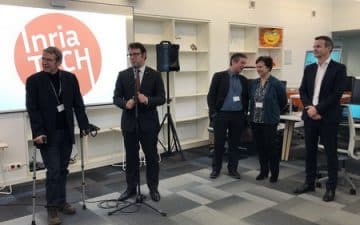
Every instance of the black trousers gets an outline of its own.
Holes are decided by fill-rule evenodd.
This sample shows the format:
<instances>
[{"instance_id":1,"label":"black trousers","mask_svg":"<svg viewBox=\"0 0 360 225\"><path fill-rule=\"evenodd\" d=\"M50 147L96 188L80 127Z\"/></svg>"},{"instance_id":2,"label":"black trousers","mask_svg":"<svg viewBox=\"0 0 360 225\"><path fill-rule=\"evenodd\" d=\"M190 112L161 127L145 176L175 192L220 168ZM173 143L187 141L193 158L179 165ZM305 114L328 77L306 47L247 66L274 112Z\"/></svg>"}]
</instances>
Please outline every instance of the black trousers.
<instances>
[{"instance_id":1,"label":"black trousers","mask_svg":"<svg viewBox=\"0 0 360 225\"><path fill-rule=\"evenodd\" d=\"M238 164L238 156L237 152L240 145L240 137L245 125L245 116L243 112L237 111L239 112L220 112L215 116L214 121L214 153L212 165L214 171L221 171L222 165L223 156L225 149L225 144L227 138L229 147L228 152L228 170L230 171L237 170Z\"/></svg>"},{"instance_id":2,"label":"black trousers","mask_svg":"<svg viewBox=\"0 0 360 225\"><path fill-rule=\"evenodd\" d=\"M140 144L145 155L146 165L146 173L147 183L150 190L155 190L158 188L159 178L159 157L157 152L157 148L158 134L155 132L145 133L140 131L138 136L135 132L124 132L123 134L126 153L126 178L128 189L135 189L139 181L139 154Z\"/></svg>"},{"instance_id":3,"label":"black trousers","mask_svg":"<svg viewBox=\"0 0 360 225\"><path fill-rule=\"evenodd\" d=\"M326 186L329 189L335 190L337 183L338 160L337 151L337 140L338 124L325 124L321 121L309 120L304 120L305 135L306 157L306 183L310 184L314 184L316 178L317 172L317 153L318 149L319 137L320 137L321 142L324 146L327 159L328 180Z\"/></svg>"},{"instance_id":4,"label":"black trousers","mask_svg":"<svg viewBox=\"0 0 360 225\"><path fill-rule=\"evenodd\" d=\"M49 142L41 147L40 152L45 166L47 170L46 173L46 193L47 207L58 207L66 202L66 180L67 180L69 160L70 160L72 149L72 145L69 132L65 130L57 130Z\"/></svg>"},{"instance_id":5,"label":"black trousers","mask_svg":"<svg viewBox=\"0 0 360 225\"><path fill-rule=\"evenodd\" d=\"M258 157L260 165L260 173L265 174L263 175L268 175L270 168L271 176L277 178L278 178L279 172L280 152L280 148L277 148L276 141L277 124L268 124L252 123L251 125L253 133L254 140L257 152L258 152Z\"/></svg>"}]
</instances>

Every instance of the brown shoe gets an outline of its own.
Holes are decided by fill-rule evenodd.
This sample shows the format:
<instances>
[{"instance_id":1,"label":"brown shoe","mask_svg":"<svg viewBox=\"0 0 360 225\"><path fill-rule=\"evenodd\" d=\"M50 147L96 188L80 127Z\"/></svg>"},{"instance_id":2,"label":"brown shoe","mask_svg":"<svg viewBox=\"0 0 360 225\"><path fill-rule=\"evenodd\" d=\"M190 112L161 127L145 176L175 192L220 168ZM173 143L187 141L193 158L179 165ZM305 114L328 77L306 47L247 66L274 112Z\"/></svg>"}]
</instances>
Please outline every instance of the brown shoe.
<instances>
[{"instance_id":1,"label":"brown shoe","mask_svg":"<svg viewBox=\"0 0 360 225\"><path fill-rule=\"evenodd\" d=\"M47 209L48 213L48 225L57 225L61 224L61 221L58 215L58 211L57 209L52 207Z\"/></svg>"},{"instance_id":2,"label":"brown shoe","mask_svg":"<svg viewBox=\"0 0 360 225\"><path fill-rule=\"evenodd\" d=\"M71 215L76 213L76 209L68 203L64 203L64 204L58 207L60 212L62 212L64 214Z\"/></svg>"}]
</instances>

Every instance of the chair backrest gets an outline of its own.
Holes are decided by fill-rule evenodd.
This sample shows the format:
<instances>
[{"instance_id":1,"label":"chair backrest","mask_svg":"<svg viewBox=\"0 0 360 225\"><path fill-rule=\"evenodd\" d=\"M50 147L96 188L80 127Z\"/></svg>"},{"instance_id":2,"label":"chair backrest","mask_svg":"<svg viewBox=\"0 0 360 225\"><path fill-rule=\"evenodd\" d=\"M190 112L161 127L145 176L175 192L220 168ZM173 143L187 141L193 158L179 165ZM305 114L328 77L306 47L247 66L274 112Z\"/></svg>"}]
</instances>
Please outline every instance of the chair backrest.
<instances>
[{"instance_id":1,"label":"chair backrest","mask_svg":"<svg viewBox=\"0 0 360 225\"><path fill-rule=\"evenodd\" d=\"M354 79L352 82L352 88L351 99L351 103L360 104L360 79Z\"/></svg>"},{"instance_id":2,"label":"chair backrest","mask_svg":"<svg viewBox=\"0 0 360 225\"><path fill-rule=\"evenodd\" d=\"M342 105L342 117L343 119L341 125L346 126L348 129L348 144L346 149L338 148L338 152L346 154L352 158L356 160L360 160L360 153L356 152L355 149L357 139L359 141L360 136L356 137L356 126L350 105Z\"/></svg>"},{"instance_id":3,"label":"chair backrest","mask_svg":"<svg viewBox=\"0 0 360 225\"><path fill-rule=\"evenodd\" d=\"M351 76L347 76L345 82L345 87L344 91L347 92L351 92L353 88L353 84L355 79L355 77Z\"/></svg>"}]
</instances>

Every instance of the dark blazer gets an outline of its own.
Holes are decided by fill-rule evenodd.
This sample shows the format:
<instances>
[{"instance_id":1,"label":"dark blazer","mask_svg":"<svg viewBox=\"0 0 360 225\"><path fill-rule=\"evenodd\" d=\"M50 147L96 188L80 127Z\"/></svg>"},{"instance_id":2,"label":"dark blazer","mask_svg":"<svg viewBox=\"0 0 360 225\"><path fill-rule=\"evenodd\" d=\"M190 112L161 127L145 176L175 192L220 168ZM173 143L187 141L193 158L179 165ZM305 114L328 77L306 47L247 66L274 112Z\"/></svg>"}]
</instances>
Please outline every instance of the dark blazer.
<instances>
[{"instance_id":1,"label":"dark blazer","mask_svg":"<svg viewBox=\"0 0 360 225\"><path fill-rule=\"evenodd\" d=\"M322 122L327 123L338 123L340 119L341 108L340 107L340 100L344 90L345 86L346 68L343 64L330 60L329 64L325 73L321 86L319 96L319 103L315 107L320 115L322 116ZM318 66L316 62L307 66L304 71L304 74L299 91L302 102L304 107L312 105L312 100L314 93L315 78L316 76ZM304 109L302 117L304 121L310 119Z\"/></svg>"},{"instance_id":2,"label":"dark blazer","mask_svg":"<svg viewBox=\"0 0 360 225\"><path fill-rule=\"evenodd\" d=\"M165 103L165 93L163 81L161 75L161 73L156 71L151 68L146 66L143 77L141 82L140 91L143 94L148 97L148 105L142 104L138 104L139 121L139 125L140 131L149 132L158 131L159 127L159 122L158 113L156 107ZM123 109L121 120L121 129L127 132L131 132L135 131L135 109L130 110L126 109L126 102L135 96L135 77L134 73L133 68L129 68L125 70L120 72L119 72L115 87L113 99L113 103L122 109Z\"/></svg>"},{"instance_id":3,"label":"dark blazer","mask_svg":"<svg viewBox=\"0 0 360 225\"><path fill-rule=\"evenodd\" d=\"M285 86L281 82L280 80L271 75L268 80L267 89L265 94L263 106L264 110L264 124L275 124L279 123L281 111L283 110L287 103L287 98ZM258 79L253 80L250 87L250 106L249 104L250 112L250 118L253 119L253 116L255 104L255 94L257 86L260 82L260 78L256 78Z\"/></svg>"},{"instance_id":4,"label":"dark blazer","mask_svg":"<svg viewBox=\"0 0 360 225\"><path fill-rule=\"evenodd\" d=\"M228 70L215 73L212 79L211 83L207 97L207 101L209 109L209 115L210 119L213 118L216 113L219 112L223 105L227 94L229 89L229 71ZM242 104L245 115L247 114L248 108L248 99L249 101L248 92L248 82L246 78L242 75L239 75L242 88L241 99Z\"/></svg>"},{"instance_id":5,"label":"dark blazer","mask_svg":"<svg viewBox=\"0 0 360 225\"><path fill-rule=\"evenodd\" d=\"M57 100L50 83L51 82L48 76L45 72L41 71L41 72L36 73L29 77L26 82L26 107L29 115L33 138L37 137L40 135L46 135L49 141L51 141L53 134L56 130ZM60 80L62 87L62 97L66 115L67 128L68 128L71 135L72 142L75 143L74 132L74 117L73 113L75 112L76 118L80 129L83 130L88 129L88 119L86 115L83 100L81 95L78 81L75 75L69 72L61 70L60 73Z\"/></svg>"}]
</instances>

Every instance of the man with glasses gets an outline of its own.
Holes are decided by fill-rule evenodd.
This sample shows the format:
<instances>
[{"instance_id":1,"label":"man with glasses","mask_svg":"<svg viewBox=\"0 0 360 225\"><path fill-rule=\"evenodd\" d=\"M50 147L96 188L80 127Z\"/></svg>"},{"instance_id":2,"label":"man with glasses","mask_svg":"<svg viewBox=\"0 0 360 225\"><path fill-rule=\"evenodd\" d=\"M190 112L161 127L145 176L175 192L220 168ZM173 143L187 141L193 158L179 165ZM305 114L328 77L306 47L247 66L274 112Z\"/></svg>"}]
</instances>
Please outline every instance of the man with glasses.
<instances>
[{"instance_id":1,"label":"man with glasses","mask_svg":"<svg viewBox=\"0 0 360 225\"><path fill-rule=\"evenodd\" d=\"M123 201L137 194L136 187L139 181L139 154L140 144L145 155L146 163L146 173L147 183L150 191L150 195L153 201L160 201L160 195L158 191L159 175L159 160L157 152L157 138L160 127L158 113L156 107L165 103L165 93L163 81L160 73L145 65L145 62L147 57L146 50L143 44L136 42L128 44L128 56L130 59L131 67L123 71L119 72L114 92L113 103L123 110L121 120L121 127L124 140L126 155L126 173L127 189L120 196L118 200Z\"/></svg>"},{"instance_id":2,"label":"man with glasses","mask_svg":"<svg viewBox=\"0 0 360 225\"><path fill-rule=\"evenodd\" d=\"M88 134L88 119L85 113L85 109L78 82L76 76L72 73L59 69L63 59L61 51L55 47L49 47L43 50L42 57L42 66L43 70L30 76L26 82L26 106L30 121L34 143L39 148L44 163L47 170L46 175L46 194L48 217L48 225L56 225L62 223L58 215L58 210L64 214L75 214L75 208L66 202L66 179L68 172L68 167L73 145L75 141L74 134L74 111L79 126L83 135Z\"/></svg>"}]
</instances>

